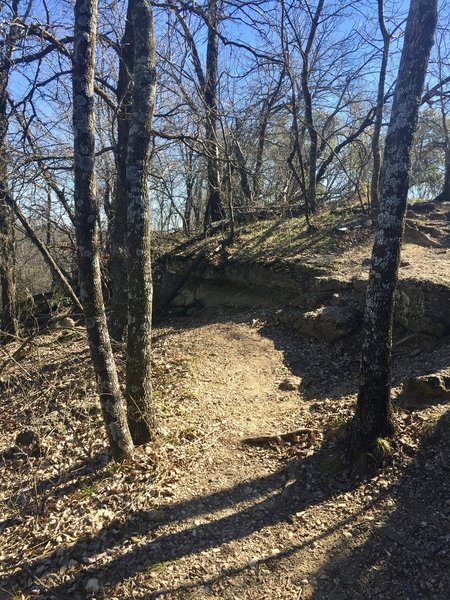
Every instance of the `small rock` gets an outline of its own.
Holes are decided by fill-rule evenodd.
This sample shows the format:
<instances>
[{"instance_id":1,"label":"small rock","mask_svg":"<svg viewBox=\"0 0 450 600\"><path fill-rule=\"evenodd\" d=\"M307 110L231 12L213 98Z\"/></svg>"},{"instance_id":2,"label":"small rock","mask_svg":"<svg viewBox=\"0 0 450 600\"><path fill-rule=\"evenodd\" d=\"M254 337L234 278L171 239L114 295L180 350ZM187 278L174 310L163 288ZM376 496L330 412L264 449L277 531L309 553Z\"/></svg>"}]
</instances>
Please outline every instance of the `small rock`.
<instances>
[{"instance_id":1,"label":"small rock","mask_svg":"<svg viewBox=\"0 0 450 600\"><path fill-rule=\"evenodd\" d=\"M155 509L153 510L152 510L147 513L147 517L149 520L156 521L162 521L165 516L165 514L163 510Z\"/></svg>"},{"instance_id":2,"label":"small rock","mask_svg":"<svg viewBox=\"0 0 450 600\"><path fill-rule=\"evenodd\" d=\"M352 533L348 531L344 531L343 533L344 537L346 537L348 539L353 538L353 537Z\"/></svg>"},{"instance_id":3,"label":"small rock","mask_svg":"<svg viewBox=\"0 0 450 600\"><path fill-rule=\"evenodd\" d=\"M420 376L410 379L403 384L402 392L397 398L398 402L406 408L422 408L443 402L447 402L450 398L450 369L445 369L434 373Z\"/></svg>"},{"instance_id":4,"label":"small rock","mask_svg":"<svg viewBox=\"0 0 450 600\"><path fill-rule=\"evenodd\" d=\"M298 388L298 383L292 379L286 378L285 377L279 385L279 389L282 391L294 391Z\"/></svg>"},{"instance_id":5,"label":"small rock","mask_svg":"<svg viewBox=\"0 0 450 600\"><path fill-rule=\"evenodd\" d=\"M96 578L89 578L87 582L85 588L86 592L91 594L95 594L99 592L100 590L100 583L98 579Z\"/></svg>"}]
</instances>

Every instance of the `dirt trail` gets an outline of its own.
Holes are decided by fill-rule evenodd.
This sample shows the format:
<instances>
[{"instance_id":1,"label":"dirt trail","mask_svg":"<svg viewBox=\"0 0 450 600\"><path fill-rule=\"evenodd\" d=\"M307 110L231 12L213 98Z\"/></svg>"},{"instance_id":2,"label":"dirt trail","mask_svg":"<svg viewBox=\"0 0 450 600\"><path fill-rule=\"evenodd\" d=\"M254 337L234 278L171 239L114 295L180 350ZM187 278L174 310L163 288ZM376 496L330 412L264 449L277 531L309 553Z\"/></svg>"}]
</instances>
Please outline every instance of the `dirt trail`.
<instances>
[{"instance_id":1,"label":"dirt trail","mask_svg":"<svg viewBox=\"0 0 450 600\"><path fill-rule=\"evenodd\" d=\"M197 457L190 470L185 473L184 487L189 491L196 489L198 493L210 493L212 489L230 487L236 483L252 479L269 471L271 464L266 465L259 461L243 460L244 447L241 442L243 438L268 434L274 434L300 427L299 421L303 408L298 391L300 378L293 376L284 363L283 352L275 348L273 341L264 337L258 332L261 322L250 315L239 315L238 322L231 321L206 323L194 328L180 329L176 334L177 355L180 360L187 359L188 371L185 384L192 395L189 404L189 419L191 423L207 426L210 439L207 453ZM287 381L296 389L283 391L283 384ZM166 423L163 427L176 427L177 424Z\"/></svg>"},{"instance_id":2,"label":"dirt trail","mask_svg":"<svg viewBox=\"0 0 450 600\"><path fill-rule=\"evenodd\" d=\"M307 443L299 447L247 448L240 443L243 437L277 433L310 426L321 427L332 418L351 412L352 397L344 396L338 401L317 403L301 394L299 389L280 391L280 382L286 379L300 383L286 366L286 356L264 334L263 320L254 319L251 315L233 315L229 318L219 315L215 321L180 330L175 334L177 350L189 354L190 388L199 402L191 407L190 417L196 422L207 419L216 425L214 441L184 474L183 482L176 495L177 501L186 502L183 524L177 523L161 530L163 539L174 538L186 544L185 550L174 550L175 562L157 576L159 590L152 593L163 598L257 600L310 598L316 600L366 598L409 599L411 586L419 590L421 598L445 598L446 575L433 578L421 572L414 581L407 572L406 580L388 569L390 551L400 546L395 535L400 536L394 523L398 516L404 521L401 511L402 502L388 491L393 482L401 480L401 470L409 465L408 459L362 485L343 474L336 477L334 459ZM318 346L306 338L293 339L294 353L300 353L302 343L306 346L305 361L314 364ZM332 568L338 557L350 556L357 547L363 562ZM372 574L372 545L376 553L380 544L390 549L374 561L379 564L379 579ZM438 420L446 407L432 407L428 416L421 414L420 418ZM427 488L414 484L413 502L422 502ZM420 550L410 554L425 571L431 567L427 562L423 567ZM337 363L328 369L344 373L343 364ZM380 531L379 537L370 538L374 523ZM338 352L343 362L347 360L346 353ZM411 491L407 488L406 497L411 499ZM174 548L166 548L169 557ZM333 383L337 395L339 384ZM437 491L434 503L442 493ZM400 516L394 509L400 505Z\"/></svg>"},{"instance_id":3,"label":"dirt trail","mask_svg":"<svg viewBox=\"0 0 450 600\"><path fill-rule=\"evenodd\" d=\"M420 438L426 430L434 431L450 403L432 406L420 411L399 411L399 431L392 465L372 477L356 478L346 471L338 456L317 438L300 437L295 444L244 446L241 438L280 433L308 426L321 432L352 414L359 344L325 345L305 337L292 337L263 314L216 312L155 329L155 396L158 400L161 426L160 443L137 451L132 463L105 472L80 468L80 438L102 457L106 443L100 421L96 431L91 420L76 422L77 436L71 440L52 427L44 441L44 456L5 464L5 509L0 521L5 578L0 581L0 598L40 599L91 598L127 599L220 600L447 600L450 583L448 455L450 451L450 436L420 450ZM74 385L54 398L69 398L95 416L96 395L77 397L78 381L90 380L88 356L78 341L66 342L45 358L45 373L59 381L62 368L76 377L66 377L66 385ZM3 414L12 440L15 416L23 401L23 390L9 398ZM450 348L444 345L427 354L427 360L442 366L450 364ZM425 357L403 358L409 374L422 366ZM279 386L286 379L293 389L285 391ZM37 397L33 419L42 406ZM313 373L315 384L307 381Z\"/></svg>"}]
</instances>

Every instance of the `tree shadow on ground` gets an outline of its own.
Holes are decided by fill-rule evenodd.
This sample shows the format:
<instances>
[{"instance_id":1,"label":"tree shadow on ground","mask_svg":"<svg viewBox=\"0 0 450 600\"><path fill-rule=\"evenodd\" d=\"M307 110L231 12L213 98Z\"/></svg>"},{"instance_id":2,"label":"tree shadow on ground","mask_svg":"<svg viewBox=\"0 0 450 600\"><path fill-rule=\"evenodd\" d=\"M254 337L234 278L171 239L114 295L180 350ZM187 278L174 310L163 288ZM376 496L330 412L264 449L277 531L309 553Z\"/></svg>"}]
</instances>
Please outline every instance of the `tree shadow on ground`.
<instances>
[{"instance_id":1,"label":"tree shadow on ground","mask_svg":"<svg viewBox=\"0 0 450 600\"><path fill-rule=\"evenodd\" d=\"M108 462L110 458L110 450L96 453L89 461L80 461L71 466L67 471L35 482L33 486L24 489L22 484L17 490L18 493L2 498L2 502L7 506L14 506L20 496L20 510L13 516L0 522L0 533L17 524L23 519L30 516L41 515L45 513L46 504L50 499L63 498L81 489L85 486L90 486L113 476L108 469ZM28 460L26 454L23 452L10 460L17 462L19 461L26 464Z\"/></svg>"},{"instance_id":2,"label":"tree shadow on ground","mask_svg":"<svg viewBox=\"0 0 450 600\"><path fill-rule=\"evenodd\" d=\"M276 324L273 319L269 319L266 324L259 330L260 334L272 340L276 349L282 351L284 363L292 374L300 378L299 390L305 400L339 399L345 396L356 394L358 390L361 349L361 334L356 333L332 342L321 341L306 335L297 334L285 326ZM410 378L438 371L450 367L450 339L437 340L431 350L426 344L421 348L413 343L420 343L420 337L416 339L410 334L412 345L393 346L393 388ZM398 339L405 336L397 336Z\"/></svg>"},{"instance_id":3,"label":"tree shadow on ground","mask_svg":"<svg viewBox=\"0 0 450 600\"><path fill-rule=\"evenodd\" d=\"M343 471L341 475L330 478L327 465L336 459L336 448L331 444L325 444L311 456L291 463L284 468L269 475L240 483L231 488L183 502L160 506L155 517L155 511L140 511L130 514L125 522L115 520L91 537L84 537L65 550L59 549L52 554L20 565L14 575L0 581L0 590L11 592L23 589L30 575L43 596L47 599L72 597L77 594L83 595L88 578L97 578L111 586L124 581L143 571L151 571L155 566L208 550L246 537L265 528L287 521L296 513L346 491L352 490L360 484L361 478ZM58 574L61 564L66 564L71 559L80 563L94 563L97 555L105 552L113 557L105 565L80 567L62 582L52 583L52 578ZM203 516L209 520L199 525L193 523L192 519ZM185 529L173 531L173 525L187 523ZM134 541L130 550L126 551L131 535ZM214 514L223 510L228 510L226 516ZM169 526L170 531L160 532L165 526ZM141 543L135 543L142 536Z\"/></svg>"},{"instance_id":4,"label":"tree shadow on ground","mask_svg":"<svg viewBox=\"0 0 450 600\"><path fill-rule=\"evenodd\" d=\"M448 600L450 587L450 414L448 411L440 420L397 485L392 492L395 508L384 522L376 524L346 547L334 548L327 563L318 576L318 582L311 600L352 600L356 598L371 600L382 598L386 600Z\"/></svg>"}]
</instances>

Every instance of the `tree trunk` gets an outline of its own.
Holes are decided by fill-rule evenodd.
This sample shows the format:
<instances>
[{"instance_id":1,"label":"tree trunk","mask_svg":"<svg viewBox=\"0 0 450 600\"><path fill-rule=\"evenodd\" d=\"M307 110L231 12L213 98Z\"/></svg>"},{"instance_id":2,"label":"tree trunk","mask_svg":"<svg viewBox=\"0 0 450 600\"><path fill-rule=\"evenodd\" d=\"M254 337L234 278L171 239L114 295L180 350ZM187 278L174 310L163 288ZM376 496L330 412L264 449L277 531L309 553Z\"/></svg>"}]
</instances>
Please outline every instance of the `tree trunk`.
<instances>
[{"instance_id":1,"label":"tree trunk","mask_svg":"<svg viewBox=\"0 0 450 600\"><path fill-rule=\"evenodd\" d=\"M121 342L126 339L127 321L128 278L127 271L127 201L126 166L132 94L133 44L133 30L129 4L128 8L124 34L121 43L119 73L117 89L118 112L117 117L117 142L115 150L116 179L112 205L110 230L111 234L111 245L109 271L110 273L112 298L111 303L110 332L114 340Z\"/></svg>"},{"instance_id":2,"label":"tree trunk","mask_svg":"<svg viewBox=\"0 0 450 600\"><path fill-rule=\"evenodd\" d=\"M148 0L130 0L130 5L134 39L134 59L133 74L134 86L127 155L127 167L128 237L128 327L126 373L126 393L129 425L134 444L144 444L152 438L155 427L155 419L152 401L151 378L151 355L152 277L150 247L150 215L147 182L152 120L156 90L156 55L154 37L152 8Z\"/></svg>"},{"instance_id":3,"label":"tree trunk","mask_svg":"<svg viewBox=\"0 0 450 600\"><path fill-rule=\"evenodd\" d=\"M218 76L218 36L216 32L218 25L218 0L209 0L208 15L209 22L208 29L205 84L204 89L204 98L206 113L205 127L206 131L207 168L208 190L208 197L205 216L205 228L212 223L223 218L221 191L219 155L219 151L217 135L218 105L217 98Z\"/></svg>"},{"instance_id":4,"label":"tree trunk","mask_svg":"<svg viewBox=\"0 0 450 600\"><path fill-rule=\"evenodd\" d=\"M305 106L305 119L310 141L308 171L308 184L306 192L307 212L315 212L317 207L316 194L316 178L318 147L318 135L315 126L313 114L312 99L309 87L310 55L312 47L316 34L324 3L324 0L319 0L312 22L309 35L305 49L302 53L301 87Z\"/></svg>"},{"instance_id":5,"label":"tree trunk","mask_svg":"<svg viewBox=\"0 0 450 600\"><path fill-rule=\"evenodd\" d=\"M398 276L398 269L405 216L408 187L408 174L410 163L410 152L417 123L420 101L437 18L437 0L412 0L408 17L402 54L394 97L391 119L387 135L380 179L380 206L373 250L371 268L367 292L359 393L355 415L350 427L350 437L353 448L368 449L378 438L393 435L394 426L390 398L392 333L394 297Z\"/></svg>"},{"instance_id":6,"label":"tree trunk","mask_svg":"<svg viewBox=\"0 0 450 600\"><path fill-rule=\"evenodd\" d=\"M16 292L14 266L15 245L14 226L14 218L12 210L7 201L8 195L8 170L7 135L8 127L7 104L7 92L13 43L13 25L11 25L3 46L0 50L0 284L2 304L2 310L0 322L0 338L9 334L15 335L17 331L16 310ZM18 0L14 0L12 4L12 19L17 18Z\"/></svg>"},{"instance_id":7,"label":"tree trunk","mask_svg":"<svg viewBox=\"0 0 450 600\"><path fill-rule=\"evenodd\" d=\"M75 15L73 65L73 104L75 195L76 227L80 290L92 360L97 379L98 387L105 425L113 456L117 460L124 459L133 453L133 444L128 428L125 407L121 397L116 367L109 338L102 294L97 225L97 216L98 208L96 198L94 129L94 55L97 19L97 0L75 0Z\"/></svg>"},{"instance_id":8,"label":"tree trunk","mask_svg":"<svg viewBox=\"0 0 450 600\"><path fill-rule=\"evenodd\" d=\"M274 89L270 95L264 102L259 116L258 139L254 172L252 177L253 181L253 197L254 201L258 201L261 188L261 173L266 137L266 132L269 122L271 112L278 97L279 96L285 73L285 69L284 66Z\"/></svg>"},{"instance_id":9,"label":"tree trunk","mask_svg":"<svg viewBox=\"0 0 450 600\"><path fill-rule=\"evenodd\" d=\"M384 0L378 0L378 14L379 24L383 39L383 48L378 85L377 99L374 129L371 142L373 161L373 166L370 193L372 210L377 211L378 207L379 180L381 164L380 137L382 124L384 100L384 92L386 75L389 53L390 41L391 37L386 28L384 18Z\"/></svg>"},{"instance_id":10,"label":"tree trunk","mask_svg":"<svg viewBox=\"0 0 450 600\"><path fill-rule=\"evenodd\" d=\"M238 139L236 139L234 145L234 152L239 173L240 177L240 184L242 195L245 200L244 205L247 209L251 208L252 200L252 194L245 157L242 150L240 143ZM231 183L232 183L230 178L230 191L231 189ZM242 205L242 201L240 204Z\"/></svg>"}]
</instances>

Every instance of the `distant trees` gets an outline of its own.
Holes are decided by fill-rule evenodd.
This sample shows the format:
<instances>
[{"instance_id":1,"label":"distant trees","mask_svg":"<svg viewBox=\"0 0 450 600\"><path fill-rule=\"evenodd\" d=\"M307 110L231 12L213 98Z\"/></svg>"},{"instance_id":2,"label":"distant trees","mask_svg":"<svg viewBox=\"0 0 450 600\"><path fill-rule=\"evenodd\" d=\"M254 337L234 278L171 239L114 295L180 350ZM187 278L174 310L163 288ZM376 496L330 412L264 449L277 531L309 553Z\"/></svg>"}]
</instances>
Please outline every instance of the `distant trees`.
<instances>
[{"instance_id":1,"label":"distant trees","mask_svg":"<svg viewBox=\"0 0 450 600\"><path fill-rule=\"evenodd\" d=\"M387 134L380 180L379 210L366 301L360 385L355 415L351 424L350 433L352 447L367 449L380 437L391 437L394 427L390 397L391 379L391 360L394 295L396 288L407 198L411 148L416 127L426 72L437 20L437 0L412 0L406 27L405 38L394 96L391 120Z\"/></svg>"}]
</instances>

